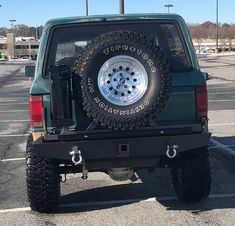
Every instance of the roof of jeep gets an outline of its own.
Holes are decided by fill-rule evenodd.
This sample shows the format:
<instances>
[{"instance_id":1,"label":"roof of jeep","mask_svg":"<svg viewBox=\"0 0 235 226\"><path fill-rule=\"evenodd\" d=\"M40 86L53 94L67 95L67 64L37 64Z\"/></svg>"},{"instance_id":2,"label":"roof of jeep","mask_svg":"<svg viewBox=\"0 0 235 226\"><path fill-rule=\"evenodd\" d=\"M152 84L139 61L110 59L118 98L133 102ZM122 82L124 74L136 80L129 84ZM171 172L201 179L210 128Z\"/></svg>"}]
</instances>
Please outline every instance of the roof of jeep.
<instances>
[{"instance_id":1,"label":"roof of jeep","mask_svg":"<svg viewBox=\"0 0 235 226\"><path fill-rule=\"evenodd\" d=\"M112 15L105 15L85 16L75 17L59 18L50 20L46 23L46 27L50 27L58 25L70 24L77 23L93 22L106 21L120 21L139 20L158 20L156 19L165 20L172 20L177 21L179 22L183 20L182 17L176 14L152 14L144 13L146 14L141 13L143 14L128 14L120 15L116 14Z\"/></svg>"}]
</instances>

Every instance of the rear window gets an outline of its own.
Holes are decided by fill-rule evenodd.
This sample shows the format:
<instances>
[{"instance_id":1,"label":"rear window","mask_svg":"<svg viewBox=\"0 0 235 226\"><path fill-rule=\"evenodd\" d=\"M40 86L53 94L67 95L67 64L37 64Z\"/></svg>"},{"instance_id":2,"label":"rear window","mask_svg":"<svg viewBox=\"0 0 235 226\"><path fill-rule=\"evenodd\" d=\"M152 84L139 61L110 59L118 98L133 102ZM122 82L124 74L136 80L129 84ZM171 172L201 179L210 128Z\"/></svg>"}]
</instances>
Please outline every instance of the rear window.
<instances>
[{"instance_id":1,"label":"rear window","mask_svg":"<svg viewBox=\"0 0 235 226\"><path fill-rule=\"evenodd\" d=\"M189 71L191 65L190 62L186 48L184 48L185 45L181 37L180 31L177 26L173 23L147 22L126 22L121 24L115 23L106 22L97 24L84 24L54 28L53 31L50 42L50 47L48 55L48 61L46 65L47 68L52 65L60 65L65 64L73 67L74 62L88 42L97 36L103 33L114 30L128 30L137 32L149 37L152 40L159 46L164 53L167 60L170 65L171 72L180 72Z\"/></svg>"}]
</instances>

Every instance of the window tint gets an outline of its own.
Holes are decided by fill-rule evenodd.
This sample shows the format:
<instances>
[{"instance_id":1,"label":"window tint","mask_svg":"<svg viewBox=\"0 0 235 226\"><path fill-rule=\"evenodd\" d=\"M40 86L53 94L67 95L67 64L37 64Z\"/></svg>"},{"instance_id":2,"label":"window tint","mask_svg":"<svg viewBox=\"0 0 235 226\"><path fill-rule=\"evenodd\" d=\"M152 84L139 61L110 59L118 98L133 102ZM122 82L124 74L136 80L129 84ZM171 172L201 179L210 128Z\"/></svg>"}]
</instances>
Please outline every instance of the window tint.
<instances>
[{"instance_id":1,"label":"window tint","mask_svg":"<svg viewBox=\"0 0 235 226\"><path fill-rule=\"evenodd\" d=\"M167 60L170 65L171 72L177 72L188 71L190 67L190 62L187 56L185 51L184 46L180 37L179 31L174 24L155 22L139 22L137 23L129 22L121 24L115 23L101 23L94 25L81 25L57 28L53 30L49 52L49 58L47 66L56 65L67 64L72 66L74 62L88 42L92 39L101 34L106 32L118 29L119 30L128 30L137 32L149 37L153 41L159 46L164 53Z\"/></svg>"},{"instance_id":2,"label":"window tint","mask_svg":"<svg viewBox=\"0 0 235 226\"><path fill-rule=\"evenodd\" d=\"M171 67L173 71L181 71L189 68L189 63L184 50L183 44L181 40L178 32L176 26L168 24L164 24L166 25L161 25L162 29L163 28L166 39L167 40L167 44L169 48L169 52L168 54L165 50L167 57L168 55L168 60L170 63Z\"/></svg>"}]
</instances>

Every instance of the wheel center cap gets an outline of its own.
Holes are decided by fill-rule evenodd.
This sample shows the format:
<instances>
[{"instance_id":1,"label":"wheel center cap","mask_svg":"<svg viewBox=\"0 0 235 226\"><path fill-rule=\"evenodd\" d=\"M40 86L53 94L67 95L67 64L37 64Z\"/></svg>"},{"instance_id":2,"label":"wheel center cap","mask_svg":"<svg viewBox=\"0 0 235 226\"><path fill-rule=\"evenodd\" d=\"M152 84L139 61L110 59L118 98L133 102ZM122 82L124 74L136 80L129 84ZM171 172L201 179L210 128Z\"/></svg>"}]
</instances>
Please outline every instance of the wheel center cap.
<instances>
[{"instance_id":1,"label":"wheel center cap","mask_svg":"<svg viewBox=\"0 0 235 226\"><path fill-rule=\"evenodd\" d=\"M130 76L128 72L124 71L119 71L117 72L116 72L112 75L111 80L112 87L117 91L120 92L125 92L128 88L129 87L128 82L130 80Z\"/></svg>"},{"instance_id":2,"label":"wheel center cap","mask_svg":"<svg viewBox=\"0 0 235 226\"><path fill-rule=\"evenodd\" d=\"M120 85L120 86L125 84L126 80L126 78L125 77L121 77L118 81L118 85Z\"/></svg>"}]
</instances>

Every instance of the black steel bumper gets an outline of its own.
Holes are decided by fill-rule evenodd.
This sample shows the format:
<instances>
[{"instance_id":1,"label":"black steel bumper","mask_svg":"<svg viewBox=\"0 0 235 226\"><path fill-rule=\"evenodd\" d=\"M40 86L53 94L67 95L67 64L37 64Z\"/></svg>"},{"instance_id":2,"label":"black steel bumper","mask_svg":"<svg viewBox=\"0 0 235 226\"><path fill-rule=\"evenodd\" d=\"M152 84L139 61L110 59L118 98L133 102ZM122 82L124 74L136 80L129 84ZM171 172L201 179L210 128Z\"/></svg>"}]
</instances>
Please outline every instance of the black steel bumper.
<instances>
[{"instance_id":1,"label":"black steel bumper","mask_svg":"<svg viewBox=\"0 0 235 226\"><path fill-rule=\"evenodd\" d=\"M177 152L181 152L198 148L203 147L208 145L211 134L206 132L201 133L174 135L158 135L152 132L152 134L144 133L148 136L126 137L116 137L101 139L89 139L89 137L85 139L76 140L74 135L58 136L48 135L33 142L33 149L38 156L62 160L71 160L71 156L70 153L75 145L81 150L81 152L84 161L97 160L95 161L104 160L112 160L136 158L156 158L163 155L166 155L167 145L178 145Z\"/></svg>"}]
</instances>

